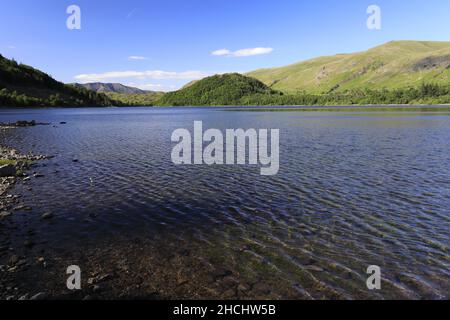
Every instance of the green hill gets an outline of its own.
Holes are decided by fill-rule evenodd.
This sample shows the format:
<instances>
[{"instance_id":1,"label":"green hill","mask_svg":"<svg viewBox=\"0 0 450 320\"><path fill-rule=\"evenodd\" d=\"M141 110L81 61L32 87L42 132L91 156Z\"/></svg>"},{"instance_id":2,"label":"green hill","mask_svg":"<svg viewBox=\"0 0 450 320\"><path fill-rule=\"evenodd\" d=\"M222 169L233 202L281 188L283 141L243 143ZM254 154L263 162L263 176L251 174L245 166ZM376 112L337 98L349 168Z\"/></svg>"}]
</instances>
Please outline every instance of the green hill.
<instances>
[{"instance_id":1,"label":"green hill","mask_svg":"<svg viewBox=\"0 0 450 320\"><path fill-rule=\"evenodd\" d=\"M424 83L430 83L444 85L450 84L450 42L397 41L393 41L366 51L352 54L342 54L326 57L321 57L279 68L259 70L246 74L263 82L273 89L291 93L302 91L310 93L319 93L342 92L354 89L384 89L417 88Z\"/></svg>"},{"instance_id":2,"label":"green hill","mask_svg":"<svg viewBox=\"0 0 450 320\"><path fill-rule=\"evenodd\" d=\"M0 55L0 107L47 107L56 106L63 107L74 106L72 107L85 106L93 107L100 106L109 106L119 104L106 96L86 89L64 84L55 80L47 74L43 72L26 65L17 63L16 61L7 59Z\"/></svg>"},{"instance_id":3,"label":"green hill","mask_svg":"<svg viewBox=\"0 0 450 320\"><path fill-rule=\"evenodd\" d=\"M261 82L255 79L235 73L231 74L217 75L194 82L190 85L185 87L178 91L167 93L157 102L158 105L167 106L210 106L237 105L241 104L244 98L258 94L267 95L274 94L274 91Z\"/></svg>"},{"instance_id":4,"label":"green hill","mask_svg":"<svg viewBox=\"0 0 450 320\"><path fill-rule=\"evenodd\" d=\"M122 105L127 106L154 106L160 98L164 96L164 92L155 92L149 91L145 93L134 93L130 94L124 93L119 93L113 92L105 93L106 95L115 101L119 101Z\"/></svg>"}]
</instances>

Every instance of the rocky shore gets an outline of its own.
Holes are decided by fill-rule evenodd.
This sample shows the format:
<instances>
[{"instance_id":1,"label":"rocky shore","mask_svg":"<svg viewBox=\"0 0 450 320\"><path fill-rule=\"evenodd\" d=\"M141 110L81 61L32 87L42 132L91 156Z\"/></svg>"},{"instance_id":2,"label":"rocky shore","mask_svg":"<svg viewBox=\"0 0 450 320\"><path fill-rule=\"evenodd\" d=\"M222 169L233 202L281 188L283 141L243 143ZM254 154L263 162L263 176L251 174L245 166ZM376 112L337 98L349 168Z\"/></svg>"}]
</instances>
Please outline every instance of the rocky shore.
<instances>
[{"instance_id":1,"label":"rocky shore","mask_svg":"<svg viewBox=\"0 0 450 320\"><path fill-rule=\"evenodd\" d=\"M18 194L10 194L14 185L30 180L33 177L37 177L41 174L32 171L33 164L37 161L47 160L51 158L50 156L40 155L35 155L31 153L24 154L13 148L4 145L0 145L0 225L4 223L12 217L16 212L23 211L30 211L33 209L24 205L21 201L22 195ZM0 257L10 253L12 254L9 259L7 265L0 265L0 274L7 272L12 272L26 265L26 262L13 252L13 248L8 247L6 243L0 242ZM0 123L0 130L8 130L19 127L27 127L47 124L41 124L34 121L18 121L14 123ZM13 298L7 294L13 288L9 286L4 287L3 285L7 278L3 276L0 282L0 297L3 299ZM32 242L25 244L31 246ZM29 297L32 298L40 298L38 297Z\"/></svg>"},{"instance_id":2,"label":"rocky shore","mask_svg":"<svg viewBox=\"0 0 450 320\"><path fill-rule=\"evenodd\" d=\"M34 120L29 121L23 120L19 120L21 121L18 121L10 123L0 123L0 128L5 129L19 127L31 127L39 125L50 125L50 123L39 123Z\"/></svg>"},{"instance_id":3,"label":"rocky shore","mask_svg":"<svg viewBox=\"0 0 450 320\"><path fill-rule=\"evenodd\" d=\"M13 185L19 181L26 181L30 179L32 175L36 177L40 174L36 172L30 173L33 162L43 160L50 159L51 157L42 155L22 154L15 149L0 145L0 201L0 219L9 216L17 203L17 199L20 198L20 195L7 195L8 191Z\"/></svg>"}]
</instances>

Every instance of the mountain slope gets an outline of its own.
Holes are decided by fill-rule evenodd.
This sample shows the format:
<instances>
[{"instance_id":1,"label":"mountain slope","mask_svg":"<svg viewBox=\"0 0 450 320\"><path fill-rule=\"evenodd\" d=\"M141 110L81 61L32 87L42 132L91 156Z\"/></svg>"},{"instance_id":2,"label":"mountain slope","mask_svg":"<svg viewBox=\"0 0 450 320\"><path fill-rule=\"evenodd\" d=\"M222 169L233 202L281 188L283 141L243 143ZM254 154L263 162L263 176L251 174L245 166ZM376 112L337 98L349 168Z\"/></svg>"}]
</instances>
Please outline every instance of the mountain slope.
<instances>
[{"instance_id":1,"label":"mountain slope","mask_svg":"<svg viewBox=\"0 0 450 320\"><path fill-rule=\"evenodd\" d=\"M164 94L164 92L142 90L138 88L123 85L119 83L95 83L79 84L72 84L77 87L87 89L99 93L103 93L107 96L115 101L119 101L122 105L131 106L153 106L157 100L161 98Z\"/></svg>"},{"instance_id":2,"label":"mountain slope","mask_svg":"<svg viewBox=\"0 0 450 320\"><path fill-rule=\"evenodd\" d=\"M83 88L100 93L109 93L132 94L145 94L149 92L147 91L136 88L123 85L119 83L93 83L81 84L77 83L72 85Z\"/></svg>"},{"instance_id":3,"label":"mountain slope","mask_svg":"<svg viewBox=\"0 0 450 320\"><path fill-rule=\"evenodd\" d=\"M274 93L271 89L261 82L255 79L234 73L232 74L217 75L197 81L186 87L174 92L166 93L156 104L166 106L166 105L175 106L205 106L238 105L244 97L259 94L270 94Z\"/></svg>"},{"instance_id":4,"label":"mountain slope","mask_svg":"<svg viewBox=\"0 0 450 320\"><path fill-rule=\"evenodd\" d=\"M246 75L257 79L274 89L289 92L305 91L309 93L319 93L340 92L352 89L381 89L385 88L392 89L412 87L418 87L423 83L450 84L450 42L393 41L366 51L352 54L342 54L326 57L321 57L280 68L257 70Z\"/></svg>"},{"instance_id":5,"label":"mountain slope","mask_svg":"<svg viewBox=\"0 0 450 320\"><path fill-rule=\"evenodd\" d=\"M96 93L88 90L64 84L55 80L47 74L24 64L19 64L13 60L6 59L0 54L0 106L13 107L25 107L74 106L111 106L117 104L105 95Z\"/></svg>"},{"instance_id":6,"label":"mountain slope","mask_svg":"<svg viewBox=\"0 0 450 320\"><path fill-rule=\"evenodd\" d=\"M116 101L119 101L122 105L129 106L154 106L157 101L163 96L164 96L164 92L157 92L149 91L145 93L132 94L118 93L113 92L109 93L105 93L107 96Z\"/></svg>"}]
</instances>

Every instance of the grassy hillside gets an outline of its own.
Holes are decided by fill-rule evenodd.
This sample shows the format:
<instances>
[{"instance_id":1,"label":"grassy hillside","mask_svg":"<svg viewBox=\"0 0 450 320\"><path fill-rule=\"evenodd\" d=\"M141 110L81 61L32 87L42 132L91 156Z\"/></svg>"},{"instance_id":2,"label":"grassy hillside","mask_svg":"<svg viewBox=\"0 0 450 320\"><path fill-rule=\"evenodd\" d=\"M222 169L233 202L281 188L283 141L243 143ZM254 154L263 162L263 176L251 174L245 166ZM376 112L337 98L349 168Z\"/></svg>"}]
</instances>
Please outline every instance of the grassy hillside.
<instances>
[{"instance_id":1,"label":"grassy hillside","mask_svg":"<svg viewBox=\"0 0 450 320\"><path fill-rule=\"evenodd\" d=\"M20 64L12 60L7 59L0 55L0 107L27 107L76 106L110 106L119 104L105 95L96 93L85 89L63 84L55 80L47 74L24 64Z\"/></svg>"},{"instance_id":2,"label":"grassy hillside","mask_svg":"<svg viewBox=\"0 0 450 320\"><path fill-rule=\"evenodd\" d=\"M166 93L156 104L166 106L207 106L236 105L241 103L242 99L248 96L257 94L268 95L275 93L261 82L255 79L234 73L234 74L215 75L196 82L175 92Z\"/></svg>"},{"instance_id":3,"label":"grassy hillside","mask_svg":"<svg viewBox=\"0 0 450 320\"><path fill-rule=\"evenodd\" d=\"M145 92L147 93L137 94L113 93L106 93L107 96L116 101L119 101L122 105L127 106L154 106L160 98L164 96L164 92Z\"/></svg>"},{"instance_id":4,"label":"grassy hillside","mask_svg":"<svg viewBox=\"0 0 450 320\"><path fill-rule=\"evenodd\" d=\"M261 81L273 89L291 93L302 91L310 93L319 93L342 92L354 89L393 89L417 87L424 83L429 83L445 85L450 84L450 42L395 41L374 48L367 51L351 54L340 54L328 57L322 57L279 68L258 70L247 74Z\"/></svg>"}]
</instances>

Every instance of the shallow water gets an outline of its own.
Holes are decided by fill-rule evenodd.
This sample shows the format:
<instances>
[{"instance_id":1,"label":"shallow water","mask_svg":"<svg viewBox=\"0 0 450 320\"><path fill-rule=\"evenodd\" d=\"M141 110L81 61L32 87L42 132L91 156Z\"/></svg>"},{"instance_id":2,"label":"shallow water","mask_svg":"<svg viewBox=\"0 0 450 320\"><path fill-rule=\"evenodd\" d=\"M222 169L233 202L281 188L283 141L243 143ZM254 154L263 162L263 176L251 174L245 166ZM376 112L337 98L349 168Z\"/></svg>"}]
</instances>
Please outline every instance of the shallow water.
<instances>
[{"instance_id":1,"label":"shallow water","mask_svg":"<svg viewBox=\"0 0 450 320\"><path fill-rule=\"evenodd\" d=\"M196 257L208 259L211 263L236 269L242 277L269 281L280 298L293 297L285 293L287 289L297 292L299 298L448 298L450 289L450 114L438 113L265 112L235 112L218 108L184 108L162 109L123 108L119 109L0 110L0 121L35 120L57 125L14 129L0 133L0 142L21 150L56 156L52 160L38 163L35 171L44 174L43 178L33 179L25 186L17 185L27 204L33 207L33 216L38 217L45 212L52 212L58 220L56 224L33 223L29 214L17 215L16 219L33 226L49 246L62 252L122 237L138 237L149 239L159 248L195 248ZM280 173L272 177L260 176L258 166L174 166L171 161L171 133L178 128L192 129L196 120L202 120L204 128L273 128L280 129ZM366 270L369 265L380 265L384 285L380 291L368 291L366 285Z\"/></svg>"}]
</instances>

